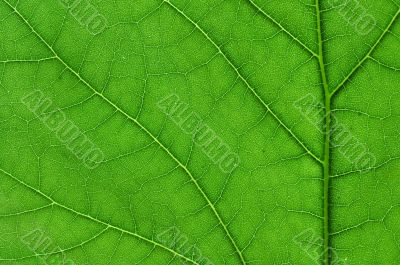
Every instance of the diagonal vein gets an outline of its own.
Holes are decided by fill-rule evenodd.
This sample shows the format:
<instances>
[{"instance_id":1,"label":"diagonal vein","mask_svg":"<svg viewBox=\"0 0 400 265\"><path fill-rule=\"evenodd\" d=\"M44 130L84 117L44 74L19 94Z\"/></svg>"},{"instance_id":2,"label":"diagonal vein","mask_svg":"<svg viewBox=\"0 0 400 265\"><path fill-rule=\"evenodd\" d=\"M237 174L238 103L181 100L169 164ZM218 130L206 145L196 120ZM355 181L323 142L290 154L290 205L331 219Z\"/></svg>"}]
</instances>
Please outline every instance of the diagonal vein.
<instances>
[{"instance_id":1,"label":"diagonal vein","mask_svg":"<svg viewBox=\"0 0 400 265\"><path fill-rule=\"evenodd\" d=\"M111 228L113 229L132 236L165 250L180 258L185 260L193 264L199 265L197 262L183 255L168 247L153 240L133 232L124 229L106 222L75 210L63 204L56 201L51 197L47 195L38 189L35 188L14 176L10 173L0 168L0 172L4 173L4 174L20 184L26 188L38 194L46 199L51 202L51 204L59 207L75 214L79 216L90 220L103 225L107 228Z\"/></svg>"},{"instance_id":2,"label":"diagonal vein","mask_svg":"<svg viewBox=\"0 0 400 265\"><path fill-rule=\"evenodd\" d=\"M200 185L193 175L183 163L163 144L145 127L136 119L131 116L102 94L98 92L95 88L78 73L73 69L61 58L58 55L52 47L33 27L22 15L18 10L5 0L3 0L21 19L32 31L47 47L62 64L72 73L95 94L100 97L106 102L114 108L128 119L133 122L139 127L171 157L185 172L190 178L190 179L194 184L211 209L230 241L238 255L242 263L245 264L247 263L244 258L242 252L239 248L229 230L215 206Z\"/></svg>"},{"instance_id":3,"label":"diagonal vein","mask_svg":"<svg viewBox=\"0 0 400 265\"><path fill-rule=\"evenodd\" d=\"M252 7L256 9L256 11L261 13L262 14L269 20L278 27L280 28L280 30L284 32L289 36L297 43L312 55L316 57L318 57L320 56L316 53L299 39L295 36L280 23L267 13L261 8L252 0L247 0L247 1Z\"/></svg>"},{"instance_id":4,"label":"diagonal vein","mask_svg":"<svg viewBox=\"0 0 400 265\"><path fill-rule=\"evenodd\" d=\"M382 41L387 34L388 33L389 33L391 28L395 23L400 13L400 7L390 22L376 41L371 47L367 53L356 65L344 79L344 80L340 82L336 88L331 92L331 96L332 96L342 88L350 79L357 71L363 64L367 59L371 57L371 55L378 46Z\"/></svg>"},{"instance_id":5,"label":"diagonal vein","mask_svg":"<svg viewBox=\"0 0 400 265\"><path fill-rule=\"evenodd\" d=\"M66 253L74 250L90 243L99 237L107 231L107 230L111 227L107 226L99 232L92 236L88 239L85 240L80 243L64 249L59 248L56 248L56 251L50 252L38 253L34 252L36 253L34 255L26 256L15 258L5 258L7 259L0 258L0 261L17 261L41 257L46 258L46 256L52 255L61 254L65 255ZM53 202L52 205L54 205Z\"/></svg>"},{"instance_id":6,"label":"diagonal vein","mask_svg":"<svg viewBox=\"0 0 400 265\"><path fill-rule=\"evenodd\" d=\"M53 206L53 204L52 203L39 207L32 209L19 212L15 213L5 214L0 215L0 218L13 217L23 215L30 213L37 212L41 210L43 210Z\"/></svg>"},{"instance_id":7,"label":"diagonal vein","mask_svg":"<svg viewBox=\"0 0 400 265\"><path fill-rule=\"evenodd\" d=\"M293 138L306 152L308 154L321 164L323 161L313 153L297 135L288 127L270 107L261 97L250 84L239 70L232 61L217 43L195 22L176 6L168 0L164 0L164 2L171 6L175 10L180 14L187 20L204 35L207 39L218 51L232 68L236 73L237 75L257 99L273 117Z\"/></svg>"}]
</instances>

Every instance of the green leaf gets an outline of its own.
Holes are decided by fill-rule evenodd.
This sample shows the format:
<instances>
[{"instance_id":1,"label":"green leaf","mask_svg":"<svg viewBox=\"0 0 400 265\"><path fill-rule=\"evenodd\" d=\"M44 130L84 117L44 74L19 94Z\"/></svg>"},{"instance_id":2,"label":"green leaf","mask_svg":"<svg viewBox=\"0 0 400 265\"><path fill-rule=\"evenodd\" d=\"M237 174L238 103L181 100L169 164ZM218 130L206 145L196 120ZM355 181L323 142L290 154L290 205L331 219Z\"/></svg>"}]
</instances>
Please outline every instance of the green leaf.
<instances>
[{"instance_id":1,"label":"green leaf","mask_svg":"<svg viewBox=\"0 0 400 265\"><path fill-rule=\"evenodd\" d=\"M0 264L119 264L230 264L308 264L391 265L400 263L400 151L399 147L400 125L400 41L400 0L305 0L301 1L223 0L169 0L103 1L73 0L41 1L0 0L0 208Z\"/></svg>"}]
</instances>

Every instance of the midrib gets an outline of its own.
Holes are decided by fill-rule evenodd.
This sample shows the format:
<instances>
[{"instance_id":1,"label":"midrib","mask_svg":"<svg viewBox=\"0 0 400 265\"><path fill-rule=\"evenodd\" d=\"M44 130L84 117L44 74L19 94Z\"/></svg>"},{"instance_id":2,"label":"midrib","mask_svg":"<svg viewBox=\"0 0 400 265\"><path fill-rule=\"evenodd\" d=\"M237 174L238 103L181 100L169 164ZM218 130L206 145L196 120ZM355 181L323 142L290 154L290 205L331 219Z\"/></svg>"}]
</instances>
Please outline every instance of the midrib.
<instances>
[{"instance_id":1,"label":"midrib","mask_svg":"<svg viewBox=\"0 0 400 265\"><path fill-rule=\"evenodd\" d=\"M324 214L323 229L323 261L324 265L330 265L330 239L329 237L330 233L329 229L330 225L330 180L330 141L331 135L330 131L331 119L331 96L328 85L327 81L324 58L323 47L322 35L321 18L320 5L319 0L316 0L317 29L318 33L318 47L319 45L318 59L323 86L324 90L325 104L325 132L324 149L323 172L323 210Z\"/></svg>"}]
</instances>

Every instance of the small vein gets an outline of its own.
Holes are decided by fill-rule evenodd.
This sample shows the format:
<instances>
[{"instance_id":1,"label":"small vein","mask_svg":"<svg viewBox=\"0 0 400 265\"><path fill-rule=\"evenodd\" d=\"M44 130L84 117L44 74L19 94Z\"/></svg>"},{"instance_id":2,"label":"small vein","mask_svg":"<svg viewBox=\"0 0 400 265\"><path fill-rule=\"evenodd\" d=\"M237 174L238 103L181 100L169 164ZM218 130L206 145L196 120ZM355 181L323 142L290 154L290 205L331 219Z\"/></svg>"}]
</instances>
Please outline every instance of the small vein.
<instances>
[{"instance_id":1,"label":"small vein","mask_svg":"<svg viewBox=\"0 0 400 265\"><path fill-rule=\"evenodd\" d=\"M359 173L360 174L364 173L365 174L370 172L371 171L375 171L385 166L390 164L391 162L400 160L400 156L396 157L392 157L385 161L380 164L373 167L368 168L364 169L354 170L346 172L338 173L334 175L331 176L331 178L337 178L347 176L347 175Z\"/></svg>"},{"instance_id":2,"label":"small vein","mask_svg":"<svg viewBox=\"0 0 400 265\"><path fill-rule=\"evenodd\" d=\"M332 233L331 235L337 236L345 232L348 232L354 229L360 228L370 223L383 223L392 211L400 206L400 204L395 204L397 205L392 205L386 212L383 216L382 218L377 219L373 219L369 218L366 220L358 224L350 226L351 227L343 228L343 229Z\"/></svg>"},{"instance_id":3,"label":"small vein","mask_svg":"<svg viewBox=\"0 0 400 265\"><path fill-rule=\"evenodd\" d=\"M312 157L317 161L322 164L324 162L320 158L315 155L304 143L272 110L269 106L261 97L244 77L238 69L221 48L215 41L211 39L209 35L195 22L182 11L168 0L163 1L169 5L186 19L200 31L207 39L218 51L228 63L236 73L239 78L241 79L256 98L266 109L281 126L287 131L304 150Z\"/></svg>"},{"instance_id":4,"label":"small vein","mask_svg":"<svg viewBox=\"0 0 400 265\"><path fill-rule=\"evenodd\" d=\"M75 210L67 206L56 201L51 197L47 195L38 189L35 188L14 176L10 173L0 168L0 172L1 172L8 176L23 186L29 189L38 194L46 199L51 202L52 205L55 205L77 215L103 225L107 227L107 228L111 228L126 234L133 236L153 245L163 249L193 264L199 265L197 262L179 253L174 250L167 247L159 243L133 232L129 231L106 222Z\"/></svg>"},{"instance_id":5,"label":"small vein","mask_svg":"<svg viewBox=\"0 0 400 265\"><path fill-rule=\"evenodd\" d=\"M388 32L390 32L391 27L393 26L400 13L400 8L399 8L388 25L377 40L371 47L370 49L364 57L357 64L344 79L342 82L340 82L338 86L331 92L331 96L332 96L340 90L349 80L363 64L368 58L371 58L371 55L378 46L382 41Z\"/></svg>"},{"instance_id":6,"label":"small vein","mask_svg":"<svg viewBox=\"0 0 400 265\"><path fill-rule=\"evenodd\" d=\"M379 65L385 68L392 70L396 72L400 71L400 68L397 68L393 66L391 66L379 60L374 58L375 57L369 56L369 59L375 62Z\"/></svg>"},{"instance_id":7,"label":"small vein","mask_svg":"<svg viewBox=\"0 0 400 265\"><path fill-rule=\"evenodd\" d=\"M37 63L52 60L57 58L54 56L51 57L38 59L14 59L0 60L0 63L6 64L7 63Z\"/></svg>"},{"instance_id":8,"label":"small vein","mask_svg":"<svg viewBox=\"0 0 400 265\"><path fill-rule=\"evenodd\" d=\"M0 218L12 217L26 214L42 210L46 209L54 205L51 203L40 207L39 207L32 209L19 212L15 213L6 214L0 215Z\"/></svg>"},{"instance_id":9,"label":"small vein","mask_svg":"<svg viewBox=\"0 0 400 265\"><path fill-rule=\"evenodd\" d=\"M99 232L94 235L88 239L70 247L63 249L59 248L59 250L47 253L36 253L33 255L15 258L4 259L0 258L0 261L14 261L25 260L31 258L35 258L45 256L55 255L60 253L65 254L65 253L73 250L83 246L93 241L99 237L107 231L107 230L111 227L107 226Z\"/></svg>"},{"instance_id":10,"label":"small vein","mask_svg":"<svg viewBox=\"0 0 400 265\"><path fill-rule=\"evenodd\" d=\"M342 233L347 232L356 228L358 228L366 224L373 222L378 222L381 220L368 220L370 219L367 220L362 222L356 225L351 226L335 232L333 232L329 235L333 236L337 236Z\"/></svg>"}]
</instances>

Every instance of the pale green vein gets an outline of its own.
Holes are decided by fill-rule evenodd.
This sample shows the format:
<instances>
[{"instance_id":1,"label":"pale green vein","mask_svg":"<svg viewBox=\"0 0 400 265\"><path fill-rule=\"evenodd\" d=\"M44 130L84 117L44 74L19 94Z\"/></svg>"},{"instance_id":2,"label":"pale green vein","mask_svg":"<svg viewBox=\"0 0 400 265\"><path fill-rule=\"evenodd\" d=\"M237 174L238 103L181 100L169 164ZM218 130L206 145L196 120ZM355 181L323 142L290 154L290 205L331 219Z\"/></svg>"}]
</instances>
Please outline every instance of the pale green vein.
<instances>
[{"instance_id":1,"label":"pale green vein","mask_svg":"<svg viewBox=\"0 0 400 265\"><path fill-rule=\"evenodd\" d=\"M53 56L51 57L39 59L14 59L0 60L0 63L6 64L9 63L36 63L48 61L54 59L56 59L57 58Z\"/></svg>"},{"instance_id":2,"label":"pale green vein","mask_svg":"<svg viewBox=\"0 0 400 265\"><path fill-rule=\"evenodd\" d=\"M160 142L156 136L155 136L136 119L132 117L107 98L102 94L97 91L93 86L84 79L62 59L58 55L51 46L47 42L19 12L10 4L5 0L3 0L21 19L32 31L48 48L60 62L84 84L90 89L92 90L92 92L100 97L128 119L135 123L139 127L158 144L187 174L198 190L206 201L208 205L211 209L237 253L241 260L243 264L246 264L243 255L229 231L227 226L218 212L216 208L198 182L192 174L185 165L176 158L167 147Z\"/></svg>"},{"instance_id":3,"label":"pale green vein","mask_svg":"<svg viewBox=\"0 0 400 265\"><path fill-rule=\"evenodd\" d=\"M395 162L399 160L400 160L400 156L396 157L392 157L385 161L380 164L373 167L368 168L364 169L354 170L346 172L338 173L334 175L331 176L331 178L337 178L346 176L352 174L362 174L366 175L368 173L372 171L375 171L385 166L390 164L391 162Z\"/></svg>"},{"instance_id":4,"label":"pale green vein","mask_svg":"<svg viewBox=\"0 0 400 265\"><path fill-rule=\"evenodd\" d=\"M311 54L316 57L318 57L320 56L316 53L306 45L298 38L295 36L280 23L267 13L261 8L252 0L246 0L250 5L256 9L256 11L260 12L262 14L269 20L278 27L289 36L297 43L307 51Z\"/></svg>"},{"instance_id":5,"label":"pale green vein","mask_svg":"<svg viewBox=\"0 0 400 265\"><path fill-rule=\"evenodd\" d=\"M375 57L369 56L369 59L372 61L385 68L388 69L392 70L396 72L400 71L400 68L397 68L393 66L391 66L385 63L380 61L380 60L373 58Z\"/></svg>"},{"instance_id":6,"label":"pale green vein","mask_svg":"<svg viewBox=\"0 0 400 265\"><path fill-rule=\"evenodd\" d=\"M195 261L179 253L174 250L167 247L157 242L140 235L116 226L88 215L75 210L63 204L56 201L51 197L47 195L38 189L31 186L18 178L14 176L10 173L0 168L0 172L11 178L26 188L38 194L50 202L54 205L87 219L103 225L107 227L135 237L153 245L165 250L173 254L173 255L183 259L193 264L199 264Z\"/></svg>"},{"instance_id":7,"label":"pale green vein","mask_svg":"<svg viewBox=\"0 0 400 265\"><path fill-rule=\"evenodd\" d=\"M261 97L244 77L237 67L235 65L228 57L227 55L217 43L201 28L199 24L195 22L176 6L169 1L165 0L165 2L171 6L175 10L180 14L201 32L207 39L218 51L218 52L227 62L236 73L237 75L257 99L273 117L295 140L306 152L308 154L320 163L324 162L314 154L304 143L274 112L269 106Z\"/></svg>"},{"instance_id":8,"label":"pale green vein","mask_svg":"<svg viewBox=\"0 0 400 265\"><path fill-rule=\"evenodd\" d=\"M51 252L47 253L36 253L33 255L15 258L11 258L7 259L0 258L0 261L15 261L24 260L32 258L44 257L52 255L63 254L88 244L96 239L106 232L106 231L111 227L107 226L98 233L86 240L81 242L80 243L70 247L63 249L60 248L56 251Z\"/></svg>"},{"instance_id":9,"label":"pale green vein","mask_svg":"<svg viewBox=\"0 0 400 265\"><path fill-rule=\"evenodd\" d=\"M32 209L19 212L15 213L5 214L0 215L0 218L11 217L27 214L34 212L35 212L46 209L52 206L54 204L52 203L39 207Z\"/></svg>"},{"instance_id":10,"label":"pale green vein","mask_svg":"<svg viewBox=\"0 0 400 265\"><path fill-rule=\"evenodd\" d=\"M399 8L388 25L377 40L371 47L367 53L363 58L363 59L359 61L356 65L344 79L343 81L339 83L337 87L331 92L331 96L332 96L342 88L350 79L363 64L367 59L371 57L371 55L378 46L382 41L387 33L390 32L391 27L393 26L396 20L400 13L400 8Z\"/></svg>"},{"instance_id":11,"label":"pale green vein","mask_svg":"<svg viewBox=\"0 0 400 265\"><path fill-rule=\"evenodd\" d=\"M365 225L370 223L381 222L381 220L367 220L363 222L362 223L345 228L339 231L333 232L329 235L334 236L336 236L345 232L347 232L357 228L359 228Z\"/></svg>"},{"instance_id":12,"label":"pale green vein","mask_svg":"<svg viewBox=\"0 0 400 265\"><path fill-rule=\"evenodd\" d=\"M362 222L358 224L347 227L335 232L332 232L331 236L332 235L336 235L336 236L343 233L348 232L354 229L359 229L364 226L370 223L382 223L383 226L385 226L384 222L385 220L388 216L395 208L400 207L400 204L396 204L391 206L382 217L383 218L375 219L369 219Z\"/></svg>"},{"instance_id":13,"label":"pale green vein","mask_svg":"<svg viewBox=\"0 0 400 265\"><path fill-rule=\"evenodd\" d=\"M330 184L330 139L331 135L330 131L331 119L331 97L329 91L325 66L323 45L322 34L320 2L316 0L315 4L316 8L317 26L319 53L318 59L321 77L324 91L325 103L325 135L324 152L323 175L323 244L323 261L325 265L329 265L330 261L330 230Z\"/></svg>"}]
</instances>

